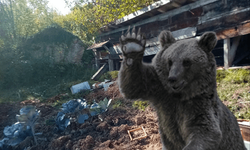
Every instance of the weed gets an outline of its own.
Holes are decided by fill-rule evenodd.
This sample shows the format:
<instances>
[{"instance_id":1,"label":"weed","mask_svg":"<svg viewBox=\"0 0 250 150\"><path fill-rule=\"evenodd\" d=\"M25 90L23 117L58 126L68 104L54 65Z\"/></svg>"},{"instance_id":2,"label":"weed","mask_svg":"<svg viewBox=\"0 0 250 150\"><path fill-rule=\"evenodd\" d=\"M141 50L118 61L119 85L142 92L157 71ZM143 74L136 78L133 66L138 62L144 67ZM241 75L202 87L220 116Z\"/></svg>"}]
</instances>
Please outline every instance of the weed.
<instances>
[{"instance_id":1,"label":"weed","mask_svg":"<svg viewBox=\"0 0 250 150\"><path fill-rule=\"evenodd\" d=\"M150 104L149 103L148 101L142 101L136 100L138 101L134 101L132 105L134 108L137 108L141 110L145 111L146 107Z\"/></svg>"},{"instance_id":2,"label":"weed","mask_svg":"<svg viewBox=\"0 0 250 150\"><path fill-rule=\"evenodd\" d=\"M115 100L117 101L113 104L112 108L115 109L123 105L122 100Z\"/></svg>"}]
</instances>

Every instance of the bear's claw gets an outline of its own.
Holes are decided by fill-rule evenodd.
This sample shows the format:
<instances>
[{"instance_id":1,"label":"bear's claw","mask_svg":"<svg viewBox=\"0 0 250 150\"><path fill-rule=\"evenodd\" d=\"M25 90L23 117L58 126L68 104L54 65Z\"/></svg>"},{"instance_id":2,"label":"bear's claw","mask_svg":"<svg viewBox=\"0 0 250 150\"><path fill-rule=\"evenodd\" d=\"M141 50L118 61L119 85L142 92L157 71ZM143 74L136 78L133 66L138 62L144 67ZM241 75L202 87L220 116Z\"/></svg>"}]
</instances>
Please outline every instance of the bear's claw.
<instances>
[{"instance_id":1,"label":"bear's claw","mask_svg":"<svg viewBox=\"0 0 250 150\"><path fill-rule=\"evenodd\" d=\"M140 27L137 33L136 35L135 27L133 27L132 32L131 34L130 31L130 26L127 31L126 36L124 36L123 33L120 39L121 46L123 53L139 52L144 51L146 43L146 41L144 37L144 35L143 37L140 31Z\"/></svg>"}]
</instances>

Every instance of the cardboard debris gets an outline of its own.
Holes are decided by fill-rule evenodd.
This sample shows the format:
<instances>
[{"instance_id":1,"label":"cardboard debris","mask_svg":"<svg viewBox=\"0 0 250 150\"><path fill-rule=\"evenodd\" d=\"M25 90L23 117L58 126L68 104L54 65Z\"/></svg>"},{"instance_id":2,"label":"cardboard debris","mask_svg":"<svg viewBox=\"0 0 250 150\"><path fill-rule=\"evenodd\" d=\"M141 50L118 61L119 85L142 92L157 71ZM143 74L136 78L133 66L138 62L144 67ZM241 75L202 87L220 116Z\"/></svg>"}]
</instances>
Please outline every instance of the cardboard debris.
<instances>
[{"instance_id":1,"label":"cardboard debris","mask_svg":"<svg viewBox=\"0 0 250 150\"><path fill-rule=\"evenodd\" d=\"M129 136L132 142L132 140L137 140L142 139L147 137L147 135L144 128L142 127L140 127L135 129L129 130L128 131ZM142 130L144 134L145 135L135 138L133 138L131 134L132 132L139 131L137 130Z\"/></svg>"}]
</instances>

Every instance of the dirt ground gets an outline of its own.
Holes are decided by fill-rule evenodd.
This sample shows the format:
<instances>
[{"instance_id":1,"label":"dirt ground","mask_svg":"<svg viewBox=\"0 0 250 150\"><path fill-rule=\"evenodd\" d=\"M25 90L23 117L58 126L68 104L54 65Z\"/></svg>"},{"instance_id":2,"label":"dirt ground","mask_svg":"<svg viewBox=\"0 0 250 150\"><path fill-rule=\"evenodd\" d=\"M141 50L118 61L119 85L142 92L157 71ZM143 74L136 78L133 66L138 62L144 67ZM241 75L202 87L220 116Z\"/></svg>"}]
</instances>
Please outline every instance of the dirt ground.
<instances>
[{"instance_id":1,"label":"dirt ground","mask_svg":"<svg viewBox=\"0 0 250 150\"><path fill-rule=\"evenodd\" d=\"M35 128L36 133L42 132L42 135L37 136L38 144L36 147L32 137L27 138L17 146L10 149L21 150L28 146L27 150L42 150L46 149L51 150L124 150L161 150L160 136L158 131L157 116L155 112L151 107L147 107L145 111L140 110L132 107L132 102L128 100L123 99L119 91L117 86L111 86L108 91L98 90L84 97L87 99L95 99L97 102L106 97L114 99L111 105L118 100L122 103L116 108L111 108L106 112L98 116L90 117L84 124L79 124L76 122L71 122L71 123L64 132L59 133L55 131L55 124L48 124L48 120L52 120L56 118L57 114L60 110L51 106L47 103L43 103L36 101L29 100L14 104L0 104L0 139L4 139L3 130L5 126L10 125L16 122L15 115L19 113L20 108L26 105L35 105L37 109L41 111L41 115ZM137 127L143 127L147 135L146 138L134 140L131 140L127 130L139 128ZM142 129L131 133L133 138L144 136Z\"/></svg>"}]
</instances>

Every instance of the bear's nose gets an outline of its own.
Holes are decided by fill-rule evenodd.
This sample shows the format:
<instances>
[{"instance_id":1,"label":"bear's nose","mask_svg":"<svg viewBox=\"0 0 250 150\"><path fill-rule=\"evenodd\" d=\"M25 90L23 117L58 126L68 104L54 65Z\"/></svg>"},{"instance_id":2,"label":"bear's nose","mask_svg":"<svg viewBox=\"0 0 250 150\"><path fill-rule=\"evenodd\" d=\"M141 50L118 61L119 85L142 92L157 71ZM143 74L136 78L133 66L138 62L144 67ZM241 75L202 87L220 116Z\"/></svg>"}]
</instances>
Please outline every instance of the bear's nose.
<instances>
[{"instance_id":1,"label":"bear's nose","mask_svg":"<svg viewBox=\"0 0 250 150\"><path fill-rule=\"evenodd\" d=\"M172 76L170 77L168 77L168 81L171 83L172 83L176 82L177 78Z\"/></svg>"}]
</instances>

